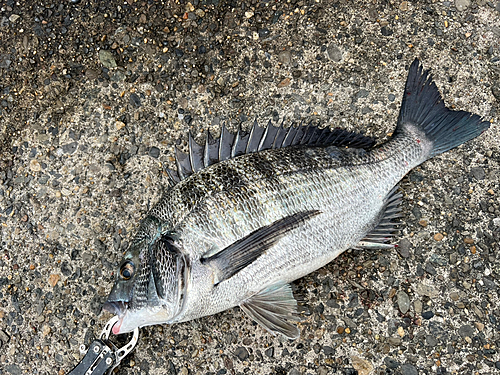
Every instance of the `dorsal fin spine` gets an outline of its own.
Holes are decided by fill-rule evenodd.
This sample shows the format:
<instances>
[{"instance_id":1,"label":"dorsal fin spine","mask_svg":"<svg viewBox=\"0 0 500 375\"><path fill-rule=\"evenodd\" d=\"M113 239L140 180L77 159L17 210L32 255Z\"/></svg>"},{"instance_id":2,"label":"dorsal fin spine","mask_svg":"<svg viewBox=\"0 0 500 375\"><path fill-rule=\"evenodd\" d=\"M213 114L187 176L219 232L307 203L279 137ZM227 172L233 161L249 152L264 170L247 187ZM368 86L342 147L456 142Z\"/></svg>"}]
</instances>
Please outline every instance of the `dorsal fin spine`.
<instances>
[{"instance_id":1,"label":"dorsal fin spine","mask_svg":"<svg viewBox=\"0 0 500 375\"><path fill-rule=\"evenodd\" d=\"M209 144L211 136L210 133L210 132L207 128L207 133L205 142L204 157L204 164L205 168L209 166L209 152L210 148Z\"/></svg>"},{"instance_id":2,"label":"dorsal fin spine","mask_svg":"<svg viewBox=\"0 0 500 375\"><path fill-rule=\"evenodd\" d=\"M295 126L295 123L293 123L288 129L287 133L282 143L281 147L288 147L292 142L294 138L297 131L298 127Z\"/></svg>"},{"instance_id":3,"label":"dorsal fin spine","mask_svg":"<svg viewBox=\"0 0 500 375\"><path fill-rule=\"evenodd\" d=\"M171 181L170 182L170 183L172 186L176 184L181 180L179 177L178 172L169 168L166 168L166 171Z\"/></svg>"},{"instance_id":4,"label":"dorsal fin spine","mask_svg":"<svg viewBox=\"0 0 500 375\"><path fill-rule=\"evenodd\" d=\"M283 126L283 122L282 122L277 131L277 133L274 140L271 148L276 149L281 147L286 136L287 132Z\"/></svg>"},{"instance_id":5,"label":"dorsal fin spine","mask_svg":"<svg viewBox=\"0 0 500 375\"><path fill-rule=\"evenodd\" d=\"M191 166L191 169L194 173L202 169L203 169L204 165L203 160L204 153L203 146L199 145L194 139L194 138L190 132L189 135L189 154Z\"/></svg>"},{"instance_id":6,"label":"dorsal fin spine","mask_svg":"<svg viewBox=\"0 0 500 375\"><path fill-rule=\"evenodd\" d=\"M245 133L240 126L236 134L229 132L224 122L222 126L220 135L218 139L214 139L208 130L204 147L199 145L189 133L189 150L187 154L175 147L175 156L177 171L166 169L171 181L174 185L194 173L213 164L244 154L251 153L267 149L275 149L299 145L320 146L329 146L363 148L373 146L374 140L361 134L349 132L338 128L332 130L328 127L320 129L311 122L306 124L303 120L297 125L293 122L288 129L284 128L284 119L279 127L275 127L270 120L265 128L261 127L254 120L250 133Z\"/></svg>"},{"instance_id":7,"label":"dorsal fin spine","mask_svg":"<svg viewBox=\"0 0 500 375\"><path fill-rule=\"evenodd\" d=\"M268 134L271 130L271 126L273 126L270 121L269 121L260 140L259 145L257 149L257 151L259 151L263 150L264 143L266 139Z\"/></svg>"},{"instance_id":8,"label":"dorsal fin spine","mask_svg":"<svg viewBox=\"0 0 500 375\"><path fill-rule=\"evenodd\" d=\"M231 158L231 152L233 147L235 136L235 135L229 132L225 124L223 124L220 138L219 149L219 161L227 160L227 159Z\"/></svg>"},{"instance_id":9,"label":"dorsal fin spine","mask_svg":"<svg viewBox=\"0 0 500 375\"><path fill-rule=\"evenodd\" d=\"M179 177L181 180L187 177L192 174L191 164L189 160L188 155L179 150L180 149L176 147L175 149L176 157L175 157L177 165L177 169Z\"/></svg>"}]
</instances>

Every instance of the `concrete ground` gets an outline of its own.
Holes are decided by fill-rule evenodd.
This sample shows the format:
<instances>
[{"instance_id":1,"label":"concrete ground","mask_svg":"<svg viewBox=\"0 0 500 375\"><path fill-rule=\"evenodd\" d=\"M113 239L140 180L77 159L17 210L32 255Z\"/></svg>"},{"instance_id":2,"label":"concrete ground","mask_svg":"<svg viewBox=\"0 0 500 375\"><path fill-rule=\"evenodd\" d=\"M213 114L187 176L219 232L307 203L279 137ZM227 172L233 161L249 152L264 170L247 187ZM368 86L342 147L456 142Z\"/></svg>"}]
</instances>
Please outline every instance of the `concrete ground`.
<instances>
[{"instance_id":1,"label":"concrete ground","mask_svg":"<svg viewBox=\"0 0 500 375\"><path fill-rule=\"evenodd\" d=\"M141 220L169 184L165 168L173 166L174 145L186 146L188 130L202 142L208 129L216 134L225 121L233 131L240 125L247 129L252 122L313 120L387 140L395 127L408 67L416 57L431 70L448 106L479 114L493 126L480 137L413 170L401 183L404 217L397 249L388 251L349 251L318 271L294 283L293 288L302 299L301 339L290 341L269 335L237 309L187 323L144 328L135 351L123 361L118 374L494 374L500 370L500 250L500 165L498 120L500 93L500 2L492 0L416 1L301 0L275 1L242 0L140 1L47 0L42 2L4 0L0 5L0 219L1 236L0 281L0 374L66 374L81 360L79 345L90 343L112 315L101 311L114 279L121 256ZM123 343L127 337L116 337L114 342Z\"/></svg>"}]
</instances>

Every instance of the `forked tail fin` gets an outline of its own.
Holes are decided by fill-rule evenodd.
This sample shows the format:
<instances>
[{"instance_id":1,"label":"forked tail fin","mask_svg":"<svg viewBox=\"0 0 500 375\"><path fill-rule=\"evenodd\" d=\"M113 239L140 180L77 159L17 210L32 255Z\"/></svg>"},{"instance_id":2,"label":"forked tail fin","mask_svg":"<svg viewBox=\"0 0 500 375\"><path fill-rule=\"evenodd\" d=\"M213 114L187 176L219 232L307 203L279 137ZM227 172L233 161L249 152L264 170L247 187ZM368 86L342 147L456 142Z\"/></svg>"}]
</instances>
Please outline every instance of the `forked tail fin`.
<instances>
[{"instance_id":1,"label":"forked tail fin","mask_svg":"<svg viewBox=\"0 0 500 375\"><path fill-rule=\"evenodd\" d=\"M401 133L407 130L414 129L425 134L425 141L430 142L429 158L458 146L476 137L489 128L490 123L482 120L480 116L464 111L454 111L447 108L428 70L423 70L416 58L410 67L395 134Z\"/></svg>"}]
</instances>

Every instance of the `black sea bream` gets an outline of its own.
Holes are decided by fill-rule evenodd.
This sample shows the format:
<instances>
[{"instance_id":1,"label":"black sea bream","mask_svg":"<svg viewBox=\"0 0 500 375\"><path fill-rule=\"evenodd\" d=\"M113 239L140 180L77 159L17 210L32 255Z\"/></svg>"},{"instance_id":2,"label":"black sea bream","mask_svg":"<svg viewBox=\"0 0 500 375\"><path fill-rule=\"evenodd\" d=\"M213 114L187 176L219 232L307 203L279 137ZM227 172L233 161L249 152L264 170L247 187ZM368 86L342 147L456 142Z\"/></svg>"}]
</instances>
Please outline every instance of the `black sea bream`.
<instances>
[{"instance_id":1,"label":"black sea bream","mask_svg":"<svg viewBox=\"0 0 500 375\"><path fill-rule=\"evenodd\" d=\"M104 309L118 315L119 320L112 330L116 334L130 331L137 327L156 324L182 322L217 313L238 306L269 332L296 339L300 332L294 323L296 304L289 283L322 267L349 248L386 248L394 228L393 219L399 216L398 205L400 196L395 192L397 183L413 168L430 158L476 137L489 128L489 123L468 112L447 110L428 72L423 70L416 59L410 68L396 129L391 139L376 148L370 138L341 130L308 126L275 127L270 124L264 129L255 124L249 133L230 134L224 127L220 139L214 140L209 135L205 146L199 146L189 137L190 151L188 155L177 153L177 171L170 174L174 183L144 220L122 261L116 281Z\"/></svg>"}]
</instances>

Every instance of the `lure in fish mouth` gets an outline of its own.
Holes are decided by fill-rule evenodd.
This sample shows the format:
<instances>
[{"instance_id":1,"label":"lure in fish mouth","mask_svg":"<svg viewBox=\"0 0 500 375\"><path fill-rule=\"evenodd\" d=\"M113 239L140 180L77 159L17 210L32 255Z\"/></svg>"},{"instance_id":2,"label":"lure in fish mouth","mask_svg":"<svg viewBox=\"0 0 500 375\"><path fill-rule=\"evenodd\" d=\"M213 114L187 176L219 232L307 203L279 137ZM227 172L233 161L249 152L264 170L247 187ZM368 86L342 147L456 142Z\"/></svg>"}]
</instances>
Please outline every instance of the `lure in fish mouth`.
<instances>
[{"instance_id":1,"label":"lure in fish mouth","mask_svg":"<svg viewBox=\"0 0 500 375\"><path fill-rule=\"evenodd\" d=\"M289 283L322 267L349 248L376 249L393 247L391 242L396 230L401 195L396 192L398 182L413 168L436 155L447 151L480 135L490 124L474 114L446 109L438 88L416 59L410 66L397 125L392 138L375 148L375 139L339 129L321 128L307 124L275 127L271 124L261 128L256 122L249 133L240 130L232 135L223 125L220 137L214 140L208 133L205 145L198 145L190 135L188 155L176 150L177 171L169 171L171 185L162 198L143 220L131 245L125 253L113 288L103 309L119 316L119 321L112 330L115 334L127 332L142 326L186 321L217 313L237 306L269 332L293 339L301 335L296 322L296 305Z\"/></svg>"}]
</instances>

